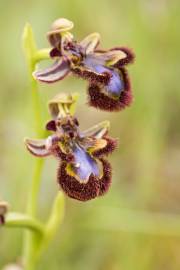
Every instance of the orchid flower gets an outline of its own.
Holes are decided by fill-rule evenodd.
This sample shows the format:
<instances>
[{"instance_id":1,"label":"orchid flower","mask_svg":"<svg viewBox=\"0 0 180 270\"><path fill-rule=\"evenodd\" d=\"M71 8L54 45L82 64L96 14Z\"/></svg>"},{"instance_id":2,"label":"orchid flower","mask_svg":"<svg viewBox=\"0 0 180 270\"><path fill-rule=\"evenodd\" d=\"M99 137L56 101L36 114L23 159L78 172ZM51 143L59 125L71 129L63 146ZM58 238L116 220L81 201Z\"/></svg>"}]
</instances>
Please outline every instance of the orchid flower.
<instances>
[{"instance_id":1,"label":"orchid flower","mask_svg":"<svg viewBox=\"0 0 180 270\"><path fill-rule=\"evenodd\" d=\"M89 35L81 41L77 42L69 31L73 28L73 22L62 18L55 21L52 25L51 29L47 34L48 39L52 48L50 52L50 56L54 61L53 65L43 70L34 71L33 75L37 80L48 83L53 83L63 79L70 73L88 81L88 87L89 105L93 106L100 109L108 111L118 111L131 104L132 99L131 86L126 67L127 64L132 63L134 59L134 55L132 51L125 47L117 47L107 50L102 50L98 48L100 41L100 35L97 33L93 33Z\"/></svg>"},{"instance_id":2,"label":"orchid flower","mask_svg":"<svg viewBox=\"0 0 180 270\"><path fill-rule=\"evenodd\" d=\"M114 151L118 142L108 136L109 122L105 121L87 130L83 131L80 130L78 121L76 117L72 115L71 111L74 100L73 96L59 95L49 102L49 108L52 118L46 125L46 129L52 132L53 134L44 139L26 139L25 142L27 149L34 155L38 157L44 157L52 155L56 157L59 163L58 167L57 178L59 184L64 192L70 197L82 201L86 201L102 195L107 192L111 183L111 176L112 172L110 163L107 161L106 156Z\"/></svg>"}]
</instances>

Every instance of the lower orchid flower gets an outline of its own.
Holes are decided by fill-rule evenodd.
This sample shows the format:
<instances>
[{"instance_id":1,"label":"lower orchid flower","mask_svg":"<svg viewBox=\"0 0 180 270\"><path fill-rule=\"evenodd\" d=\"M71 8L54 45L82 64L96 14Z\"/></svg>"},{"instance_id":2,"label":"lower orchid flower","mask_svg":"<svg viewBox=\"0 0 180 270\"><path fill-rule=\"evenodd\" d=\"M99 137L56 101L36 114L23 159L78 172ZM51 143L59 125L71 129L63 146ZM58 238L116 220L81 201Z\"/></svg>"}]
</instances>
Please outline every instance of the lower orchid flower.
<instances>
[{"instance_id":1,"label":"lower orchid flower","mask_svg":"<svg viewBox=\"0 0 180 270\"><path fill-rule=\"evenodd\" d=\"M105 121L85 131L80 131L77 118L71 115L70 111L73 101L69 96L65 101L65 96L58 96L49 103L49 108L53 119L47 123L46 128L54 133L45 139L34 140L32 139L26 139L25 142L28 150L34 155L38 157L45 157L51 155L55 156L58 159L59 163L57 175L58 182L64 192L70 197L82 201L86 201L102 195L108 191L111 183L111 177L112 171L110 163L107 161L106 156L114 151L117 145L117 141L108 136L109 122Z\"/></svg>"},{"instance_id":2,"label":"lower orchid flower","mask_svg":"<svg viewBox=\"0 0 180 270\"><path fill-rule=\"evenodd\" d=\"M131 50L125 47L118 47L104 51L97 49L100 41L100 35L97 33L93 33L89 35L80 42L76 42L69 30L73 29L73 23L66 19L59 19L54 22L51 29L48 33L48 39L52 47L53 47L50 53L50 57L55 60L52 66L43 70L34 71L34 76L37 80L48 83L52 83L63 79L70 73L87 80L89 83L88 87L89 103L90 105L103 110L112 111L118 111L131 104L132 98L131 87L127 70L125 67L127 64L132 63L134 59L134 55Z\"/></svg>"}]
</instances>

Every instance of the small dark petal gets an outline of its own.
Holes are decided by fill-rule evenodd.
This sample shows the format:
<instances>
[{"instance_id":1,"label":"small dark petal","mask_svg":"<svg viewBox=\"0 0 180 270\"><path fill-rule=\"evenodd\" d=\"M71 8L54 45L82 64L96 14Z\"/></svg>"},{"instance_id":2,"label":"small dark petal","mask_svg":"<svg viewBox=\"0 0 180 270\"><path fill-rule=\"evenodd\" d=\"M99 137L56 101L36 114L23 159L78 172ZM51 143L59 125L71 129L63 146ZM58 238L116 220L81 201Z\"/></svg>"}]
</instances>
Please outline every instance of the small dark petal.
<instances>
[{"instance_id":1,"label":"small dark petal","mask_svg":"<svg viewBox=\"0 0 180 270\"><path fill-rule=\"evenodd\" d=\"M106 192L107 193L111 185L112 181L112 169L110 164L107 160L101 159L100 160L102 161L103 165L103 177L101 178L99 184L100 182L99 196L103 196Z\"/></svg>"},{"instance_id":2,"label":"small dark petal","mask_svg":"<svg viewBox=\"0 0 180 270\"><path fill-rule=\"evenodd\" d=\"M102 195L106 192L107 192L110 186L111 182L111 166L108 161L101 159L100 159L103 165L103 175L101 179L98 179L92 175L90 176L88 181L86 184L80 183L73 177L68 175L66 171L66 166L68 165L64 162L61 164L58 170L58 181L61 187L66 194L70 197L77 200L82 201L87 201L95 198Z\"/></svg>"},{"instance_id":3,"label":"small dark petal","mask_svg":"<svg viewBox=\"0 0 180 270\"><path fill-rule=\"evenodd\" d=\"M113 50L120 50L124 52L127 56L126 58L119 60L116 64L112 65L117 68L121 68L121 67L130 63L133 63L135 58L135 56L134 52L130 49L126 47L118 47L110 49Z\"/></svg>"},{"instance_id":4,"label":"small dark petal","mask_svg":"<svg viewBox=\"0 0 180 270\"><path fill-rule=\"evenodd\" d=\"M62 55L59 49L55 48L53 48L50 52L50 57L52 58L57 57L61 57Z\"/></svg>"},{"instance_id":5,"label":"small dark petal","mask_svg":"<svg viewBox=\"0 0 180 270\"><path fill-rule=\"evenodd\" d=\"M73 139L75 136L75 134L71 131L68 133L71 139Z\"/></svg>"},{"instance_id":6,"label":"small dark petal","mask_svg":"<svg viewBox=\"0 0 180 270\"><path fill-rule=\"evenodd\" d=\"M46 125L46 130L53 131L55 132L57 130L56 126L56 122L53 120L49 121Z\"/></svg>"},{"instance_id":7,"label":"small dark petal","mask_svg":"<svg viewBox=\"0 0 180 270\"><path fill-rule=\"evenodd\" d=\"M72 73L74 73L74 75L76 75L82 78L83 79L90 81L92 83L97 83L95 84L99 83L105 85L107 85L108 84L111 77L111 74L107 72L105 72L101 74L95 73L95 72L84 69L78 68L80 67L76 67L71 69Z\"/></svg>"},{"instance_id":8,"label":"small dark petal","mask_svg":"<svg viewBox=\"0 0 180 270\"><path fill-rule=\"evenodd\" d=\"M105 139L107 143L107 145L105 147L94 152L93 151L93 156L98 157L99 157L110 154L117 148L118 143L116 139L111 138L107 136L104 136L103 139Z\"/></svg>"},{"instance_id":9,"label":"small dark petal","mask_svg":"<svg viewBox=\"0 0 180 270\"><path fill-rule=\"evenodd\" d=\"M74 118L73 120L75 125L78 126L79 126L79 122L78 122L77 118Z\"/></svg>"},{"instance_id":10,"label":"small dark petal","mask_svg":"<svg viewBox=\"0 0 180 270\"><path fill-rule=\"evenodd\" d=\"M119 111L130 105L132 101L132 97L131 86L129 79L128 74L125 68L120 68L121 73L122 73L124 84L124 89L121 94L119 98L117 99L112 98L105 94L101 91L101 87L96 84L93 83L89 85L88 91L89 93L89 105L102 110L109 111Z\"/></svg>"}]
</instances>

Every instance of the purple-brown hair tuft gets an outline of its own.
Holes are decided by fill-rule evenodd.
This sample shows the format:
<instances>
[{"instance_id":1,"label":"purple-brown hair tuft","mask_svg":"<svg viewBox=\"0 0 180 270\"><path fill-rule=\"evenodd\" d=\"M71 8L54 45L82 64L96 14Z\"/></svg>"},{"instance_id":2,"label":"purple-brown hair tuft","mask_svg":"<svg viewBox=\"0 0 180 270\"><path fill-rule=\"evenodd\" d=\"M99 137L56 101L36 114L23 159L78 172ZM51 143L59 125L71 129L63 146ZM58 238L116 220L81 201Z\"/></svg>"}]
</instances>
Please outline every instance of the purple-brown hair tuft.
<instances>
[{"instance_id":1,"label":"purple-brown hair tuft","mask_svg":"<svg viewBox=\"0 0 180 270\"><path fill-rule=\"evenodd\" d=\"M111 77L111 74L107 72L101 73L103 74L98 74L92 71L84 70L83 70L80 68L77 67L72 69L73 74L77 76L82 78L83 79L90 81L90 83L95 83L95 84L99 83L105 85L107 85L108 84Z\"/></svg>"},{"instance_id":2,"label":"purple-brown hair tuft","mask_svg":"<svg viewBox=\"0 0 180 270\"><path fill-rule=\"evenodd\" d=\"M134 52L130 49L126 47L114 47L116 48L112 48L111 51L114 50L120 50L124 52L127 56L124 58L120 60L115 64L113 66L119 69L119 68L123 67L123 66L134 62L135 56Z\"/></svg>"},{"instance_id":3,"label":"purple-brown hair tuft","mask_svg":"<svg viewBox=\"0 0 180 270\"><path fill-rule=\"evenodd\" d=\"M66 169L67 163L63 162L60 166L58 170L58 181L63 191L70 197L77 200L83 201L87 201L92 199L98 196L99 190L99 182L95 177L91 175L89 178L89 180L86 184L82 184L78 182L75 178L67 174Z\"/></svg>"},{"instance_id":4,"label":"purple-brown hair tuft","mask_svg":"<svg viewBox=\"0 0 180 270\"><path fill-rule=\"evenodd\" d=\"M98 157L99 157L110 154L117 148L118 143L117 139L113 139L107 136L104 136L103 139L105 139L107 143L107 145L105 147L94 152L93 151L93 156Z\"/></svg>"},{"instance_id":5,"label":"purple-brown hair tuft","mask_svg":"<svg viewBox=\"0 0 180 270\"><path fill-rule=\"evenodd\" d=\"M111 185L112 179L112 169L110 164L107 160L103 159L101 159L101 160L103 164L103 176L100 180L99 185L100 183L99 196L103 196L106 192L107 193Z\"/></svg>"}]
</instances>

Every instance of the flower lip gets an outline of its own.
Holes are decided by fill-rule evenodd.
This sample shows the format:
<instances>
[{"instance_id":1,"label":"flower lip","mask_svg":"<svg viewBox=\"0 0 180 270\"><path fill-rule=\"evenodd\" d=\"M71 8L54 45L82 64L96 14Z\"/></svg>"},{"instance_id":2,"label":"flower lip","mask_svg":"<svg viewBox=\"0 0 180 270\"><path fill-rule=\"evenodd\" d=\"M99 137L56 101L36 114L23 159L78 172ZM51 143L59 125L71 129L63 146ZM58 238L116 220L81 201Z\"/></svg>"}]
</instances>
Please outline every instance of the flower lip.
<instances>
[{"instance_id":1,"label":"flower lip","mask_svg":"<svg viewBox=\"0 0 180 270\"><path fill-rule=\"evenodd\" d=\"M64 162L61 164L58 170L58 181L61 187L66 194L71 198L81 201L88 201L97 197L100 196L104 195L108 190L111 184L112 172L111 166L109 162L106 160L101 158L100 161L102 163L102 167L103 173L101 178L100 179L96 177L91 174L87 183L85 184L78 181L72 176L68 175L66 169L66 163Z\"/></svg>"},{"instance_id":2,"label":"flower lip","mask_svg":"<svg viewBox=\"0 0 180 270\"><path fill-rule=\"evenodd\" d=\"M107 93L103 89L104 86L97 85L96 83L92 83L90 84L88 89L89 99L89 105L106 111L119 111L130 105L132 102L133 98L131 90L131 84L129 79L128 74L125 68L121 68L118 70L120 70L124 84L124 89L121 93L121 95L116 100L114 97L113 99L111 95L107 95Z\"/></svg>"}]
</instances>

